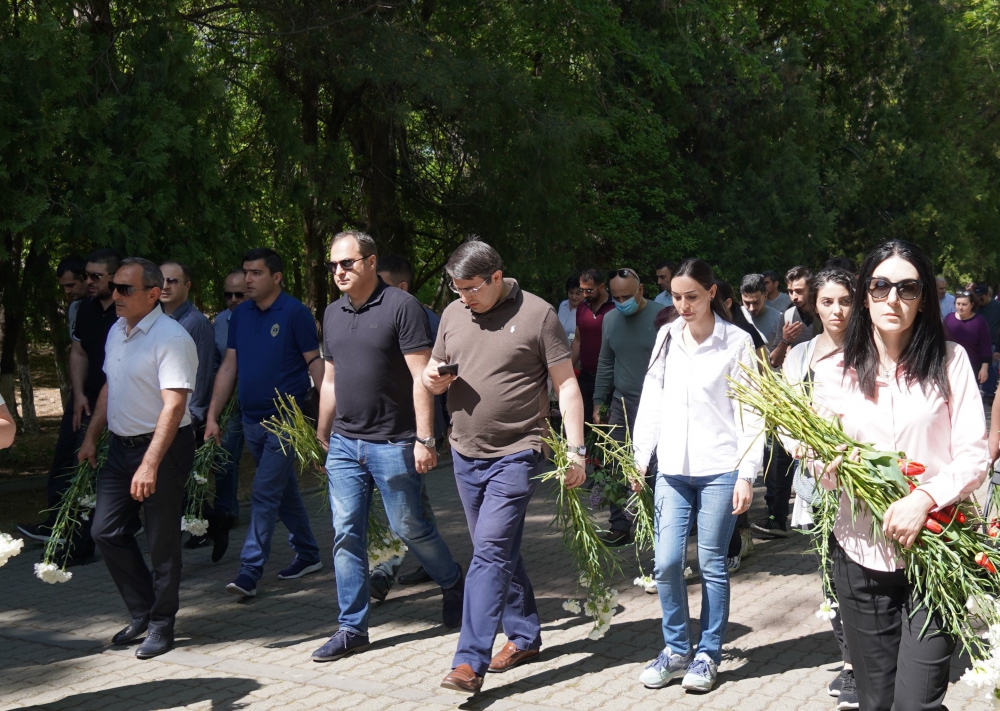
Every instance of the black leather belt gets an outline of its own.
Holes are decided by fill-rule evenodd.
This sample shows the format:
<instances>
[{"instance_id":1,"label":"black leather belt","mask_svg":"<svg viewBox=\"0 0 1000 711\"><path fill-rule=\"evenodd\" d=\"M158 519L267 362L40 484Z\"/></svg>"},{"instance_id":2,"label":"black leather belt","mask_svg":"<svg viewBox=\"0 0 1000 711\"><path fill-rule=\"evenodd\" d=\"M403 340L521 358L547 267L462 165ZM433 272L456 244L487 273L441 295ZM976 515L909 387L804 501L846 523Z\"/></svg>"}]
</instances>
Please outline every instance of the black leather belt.
<instances>
[{"instance_id":1,"label":"black leather belt","mask_svg":"<svg viewBox=\"0 0 1000 711\"><path fill-rule=\"evenodd\" d=\"M154 436L154 432L133 436L121 436L112 433L115 438L125 446L131 448L146 446L150 443ZM178 434L191 431L191 425L178 428Z\"/></svg>"}]
</instances>

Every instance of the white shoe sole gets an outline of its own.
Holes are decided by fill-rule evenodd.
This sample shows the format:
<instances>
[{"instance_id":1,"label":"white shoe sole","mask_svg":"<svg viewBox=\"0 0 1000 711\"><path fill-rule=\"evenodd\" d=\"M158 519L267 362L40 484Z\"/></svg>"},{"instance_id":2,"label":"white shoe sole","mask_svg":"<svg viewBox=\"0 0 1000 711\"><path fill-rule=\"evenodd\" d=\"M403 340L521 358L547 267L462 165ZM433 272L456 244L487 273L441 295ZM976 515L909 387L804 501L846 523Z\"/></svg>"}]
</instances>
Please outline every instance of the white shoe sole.
<instances>
[{"instance_id":1,"label":"white shoe sole","mask_svg":"<svg viewBox=\"0 0 1000 711\"><path fill-rule=\"evenodd\" d=\"M662 688L668 685L673 680L683 676L686 672L683 670L677 670L679 671L669 674L665 680L657 682L650 682L644 681L640 676L640 681L644 686L645 688L654 689Z\"/></svg>"},{"instance_id":2,"label":"white shoe sole","mask_svg":"<svg viewBox=\"0 0 1000 711\"><path fill-rule=\"evenodd\" d=\"M226 586L226 592L244 597L255 597L257 593L256 589L248 590L241 588L234 583L231 583Z\"/></svg>"},{"instance_id":3,"label":"white shoe sole","mask_svg":"<svg viewBox=\"0 0 1000 711\"><path fill-rule=\"evenodd\" d=\"M317 562L317 563L307 567L297 574L295 575L286 576L278 575L278 579L285 580L297 579L311 573L319 571L323 567L322 562Z\"/></svg>"},{"instance_id":4,"label":"white shoe sole","mask_svg":"<svg viewBox=\"0 0 1000 711\"><path fill-rule=\"evenodd\" d=\"M688 683L685 679L682 682L682 688L687 691L702 693L710 692L714 687L714 682L707 686L694 682Z\"/></svg>"},{"instance_id":5,"label":"white shoe sole","mask_svg":"<svg viewBox=\"0 0 1000 711\"><path fill-rule=\"evenodd\" d=\"M51 537L32 533L17 525L17 530L26 537L44 543L48 543ZM65 545L65 539L59 539L55 542L60 545Z\"/></svg>"}]
</instances>

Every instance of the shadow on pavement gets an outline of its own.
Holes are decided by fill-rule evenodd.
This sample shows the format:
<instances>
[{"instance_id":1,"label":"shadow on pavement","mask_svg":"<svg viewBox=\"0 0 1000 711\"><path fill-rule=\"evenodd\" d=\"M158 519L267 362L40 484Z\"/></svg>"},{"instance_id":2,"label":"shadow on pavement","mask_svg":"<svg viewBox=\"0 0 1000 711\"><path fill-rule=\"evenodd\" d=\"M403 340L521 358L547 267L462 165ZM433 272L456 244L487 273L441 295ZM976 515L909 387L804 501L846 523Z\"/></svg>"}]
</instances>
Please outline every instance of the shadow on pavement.
<instances>
[{"instance_id":1,"label":"shadow on pavement","mask_svg":"<svg viewBox=\"0 0 1000 711\"><path fill-rule=\"evenodd\" d=\"M201 678L156 680L68 696L58 701L25 707L34 711L67 711L85 707L96 708L98 704L107 711L155 711L202 702L210 701L212 711L226 711L240 709L248 706L249 702L239 702L244 697L263 685L254 679L237 678L209 677Z\"/></svg>"}]
</instances>

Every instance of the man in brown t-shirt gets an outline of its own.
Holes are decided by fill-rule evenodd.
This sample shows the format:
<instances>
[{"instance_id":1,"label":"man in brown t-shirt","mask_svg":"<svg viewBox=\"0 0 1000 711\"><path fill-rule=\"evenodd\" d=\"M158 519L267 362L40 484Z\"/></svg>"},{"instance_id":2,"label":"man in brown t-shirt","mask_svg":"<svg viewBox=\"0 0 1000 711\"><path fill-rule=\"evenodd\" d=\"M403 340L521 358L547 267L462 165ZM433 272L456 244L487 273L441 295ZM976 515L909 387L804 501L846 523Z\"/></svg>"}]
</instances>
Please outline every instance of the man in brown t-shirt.
<instances>
[{"instance_id":1,"label":"man in brown t-shirt","mask_svg":"<svg viewBox=\"0 0 1000 711\"><path fill-rule=\"evenodd\" d=\"M548 407L547 381L550 377L557 391L573 464L566 474L566 486L576 487L584 482L583 403L573 372L569 347L564 330L550 304L520 289L514 280L503 278L501 256L484 242L472 241L462 244L451 256L445 268L459 299L444 311L430 362L422 375L424 384L434 395L447 391L453 426L451 438L455 476L475 549L466 578L462 628L451 673L443 680L442 687L474 693L481 688L485 671L503 672L538 655L541 643L540 626L533 591L519 551L527 506L544 462L541 438L545 432ZM491 658L496 631L501 623L508 640L499 654ZM457 366L457 375L437 370L444 365Z\"/></svg>"}]
</instances>

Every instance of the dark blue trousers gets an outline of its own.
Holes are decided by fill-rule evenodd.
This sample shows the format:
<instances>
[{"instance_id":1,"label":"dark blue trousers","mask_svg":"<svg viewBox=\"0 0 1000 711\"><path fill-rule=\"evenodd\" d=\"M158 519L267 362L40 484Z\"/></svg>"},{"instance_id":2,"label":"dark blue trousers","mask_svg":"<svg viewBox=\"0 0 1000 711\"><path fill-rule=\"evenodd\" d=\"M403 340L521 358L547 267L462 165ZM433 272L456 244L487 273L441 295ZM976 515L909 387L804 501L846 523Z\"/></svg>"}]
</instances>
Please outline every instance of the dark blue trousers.
<instances>
[{"instance_id":1,"label":"dark blue trousers","mask_svg":"<svg viewBox=\"0 0 1000 711\"><path fill-rule=\"evenodd\" d=\"M507 638L521 651L541 647L540 623L532 586L527 576L520 550L527 507L537 484L536 477L545 461L541 453L529 450L498 458L478 459L465 457L453 449L454 471L474 547L473 558L466 576L462 627L452 667L468 663L479 676L484 676L491 660L494 641L501 624Z\"/></svg>"}]
</instances>

